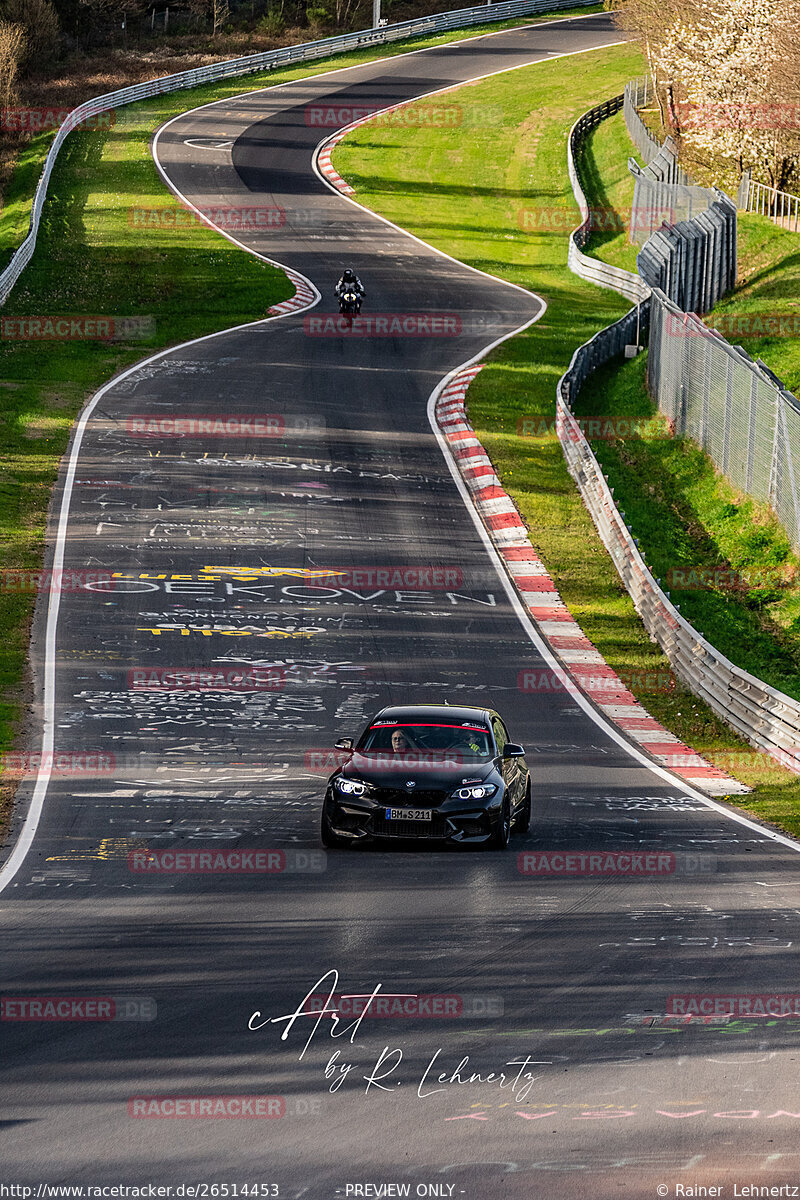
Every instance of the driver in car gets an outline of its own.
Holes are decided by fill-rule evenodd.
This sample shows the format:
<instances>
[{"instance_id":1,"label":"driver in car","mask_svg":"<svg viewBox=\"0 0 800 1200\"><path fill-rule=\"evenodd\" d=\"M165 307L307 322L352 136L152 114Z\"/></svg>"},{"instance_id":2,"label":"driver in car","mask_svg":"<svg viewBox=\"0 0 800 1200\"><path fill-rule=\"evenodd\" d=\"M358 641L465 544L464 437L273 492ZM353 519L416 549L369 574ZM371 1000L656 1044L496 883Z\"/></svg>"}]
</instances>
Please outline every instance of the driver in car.
<instances>
[{"instance_id":1,"label":"driver in car","mask_svg":"<svg viewBox=\"0 0 800 1200\"><path fill-rule=\"evenodd\" d=\"M394 753L405 753L417 749L411 743L407 735L403 730L396 729L392 732L391 739L392 749Z\"/></svg>"}]
</instances>

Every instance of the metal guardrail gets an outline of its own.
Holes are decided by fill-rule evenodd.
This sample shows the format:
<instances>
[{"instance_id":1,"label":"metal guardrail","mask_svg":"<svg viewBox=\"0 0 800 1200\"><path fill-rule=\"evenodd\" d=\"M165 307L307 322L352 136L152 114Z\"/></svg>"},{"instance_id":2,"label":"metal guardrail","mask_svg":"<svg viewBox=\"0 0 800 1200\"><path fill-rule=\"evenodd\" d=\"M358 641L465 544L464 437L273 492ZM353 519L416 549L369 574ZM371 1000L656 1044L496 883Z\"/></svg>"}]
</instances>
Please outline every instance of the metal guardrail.
<instances>
[{"instance_id":1,"label":"metal guardrail","mask_svg":"<svg viewBox=\"0 0 800 1200\"><path fill-rule=\"evenodd\" d=\"M0 277L0 305L4 304L17 281L33 256L43 208L52 171L63 142L72 131L88 118L117 107L170 92L256 72L326 57L332 54L470 26L571 8L593 6L598 0L501 0L497 3L446 12L368 30L355 32L220 62L174 74L94 97L74 109L57 132L49 151L34 196L28 233Z\"/></svg>"},{"instance_id":2,"label":"metal guardrail","mask_svg":"<svg viewBox=\"0 0 800 1200\"><path fill-rule=\"evenodd\" d=\"M676 674L698 697L754 746L765 751L790 770L800 774L800 703L734 665L683 618L650 570L618 508L598 462L570 406L589 373L618 354L633 340L637 313L633 309L620 320L602 330L575 351L567 370L558 383L556 398L556 427L568 468L600 535L646 629L662 648ZM585 199L573 157L573 134L568 140L569 171L576 199L584 212ZM666 297L655 289L649 300L642 304L638 315L643 325L650 324L652 304L671 307ZM671 311L684 319L677 309Z\"/></svg>"},{"instance_id":3,"label":"metal guardrail","mask_svg":"<svg viewBox=\"0 0 800 1200\"><path fill-rule=\"evenodd\" d=\"M586 134L603 120L619 111L624 104L621 94L583 113L573 126L568 136L568 169L573 192L581 213L581 223L569 236L568 265L572 271L580 277L599 286L619 292L632 301L637 302L647 297L650 289L638 275L605 263L582 252L591 235L591 216L586 198L580 180L578 165L582 156L583 143Z\"/></svg>"},{"instance_id":4,"label":"metal guardrail","mask_svg":"<svg viewBox=\"0 0 800 1200\"><path fill-rule=\"evenodd\" d=\"M593 452L568 404L572 374L582 374L581 359L592 344L579 347L558 387L556 425L566 462L603 541L646 629L659 643L677 676L716 713L755 746L764 750L791 770L800 773L800 704L736 666L716 649L681 616L650 571L620 513ZM599 362L632 335L629 327L636 314L629 313L613 326L601 331L592 342L603 339L603 346L594 346L593 355Z\"/></svg>"}]
</instances>

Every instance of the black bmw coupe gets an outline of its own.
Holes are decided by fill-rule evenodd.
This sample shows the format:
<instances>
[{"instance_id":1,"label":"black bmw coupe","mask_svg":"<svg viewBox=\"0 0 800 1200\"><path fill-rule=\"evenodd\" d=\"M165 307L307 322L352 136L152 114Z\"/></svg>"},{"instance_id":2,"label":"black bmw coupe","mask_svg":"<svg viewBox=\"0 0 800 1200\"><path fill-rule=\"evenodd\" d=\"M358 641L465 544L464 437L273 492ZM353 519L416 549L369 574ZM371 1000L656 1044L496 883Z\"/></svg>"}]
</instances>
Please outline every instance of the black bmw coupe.
<instances>
[{"instance_id":1,"label":"black bmw coupe","mask_svg":"<svg viewBox=\"0 0 800 1200\"><path fill-rule=\"evenodd\" d=\"M526 833L531 819L531 785L523 747L510 741L504 722L494 710L444 705L415 705L383 708L368 724L355 746L349 737L335 744L345 755L345 760L329 779L322 811L321 833L324 846L341 847L379 839L425 839L437 843L484 844L501 850L507 847L513 831Z\"/></svg>"}]
</instances>

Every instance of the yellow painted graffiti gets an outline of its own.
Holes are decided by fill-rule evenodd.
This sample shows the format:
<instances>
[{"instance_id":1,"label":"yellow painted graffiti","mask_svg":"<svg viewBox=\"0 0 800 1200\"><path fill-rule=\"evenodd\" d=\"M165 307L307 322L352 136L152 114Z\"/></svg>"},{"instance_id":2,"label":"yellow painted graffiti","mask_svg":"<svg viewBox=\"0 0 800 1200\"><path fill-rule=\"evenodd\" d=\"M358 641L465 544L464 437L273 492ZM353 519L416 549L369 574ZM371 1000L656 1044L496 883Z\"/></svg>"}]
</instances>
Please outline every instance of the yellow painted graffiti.
<instances>
[{"instance_id":1,"label":"yellow painted graffiti","mask_svg":"<svg viewBox=\"0 0 800 1200\"><path fill-rule=\"evenodd\" d=\"M272 639L287 639L311 637L324 631L320 629L310 629L294 631L288 631L280 629L256 630L245 630L230 628L209 628L193 626L164 626L160 627L136 627L137 632L148 632L158 637L164 633L177 633L183 636L189 636L193 633L208 637L219 635L223 636L267 638Z\"/></svg>"}]
</instances>

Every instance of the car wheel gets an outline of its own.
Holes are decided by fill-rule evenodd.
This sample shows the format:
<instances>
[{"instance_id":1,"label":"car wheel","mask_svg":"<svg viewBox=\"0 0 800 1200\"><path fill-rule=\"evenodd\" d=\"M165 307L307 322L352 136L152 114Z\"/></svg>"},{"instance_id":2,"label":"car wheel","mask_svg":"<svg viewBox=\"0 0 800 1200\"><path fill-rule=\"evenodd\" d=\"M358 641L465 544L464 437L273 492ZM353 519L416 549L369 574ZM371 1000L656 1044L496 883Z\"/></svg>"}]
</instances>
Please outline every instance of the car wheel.
<instances>
[{"instance_id":1,"label":"car wheel","mask_svg":"<svg viewBox=\"0 0 800 1200\"><path fill-rule=\"evenodd\" d=\"M528 782L525 800L520 810L515 827L517 831L521 834L527 833L530 827L532 807L530 782Z\"/></svg>"},{"instance_id":2,"label":"car wheel","mask_svg":"<svg viewBox=\"0 0 800 1200\"><path fill-rule=\"evenodd\" d=\"M511 833L511 808L508 795L504 799L499 821L489 844L491 848L505 850L509 844Z\"/></svg>"},{"instance_id":3,"label":"car wheel","mask_svg":"<svg viewBox=\"0 0 800 1200\"><path fill-rule=\"evenodd\" d=\"M332 829L329 822L327 811L327 806L323 807L321 822L321 838L323 845L327 848L342 848L348 844L345 839L336 834Z\"/></svg>"}]
</instances>

